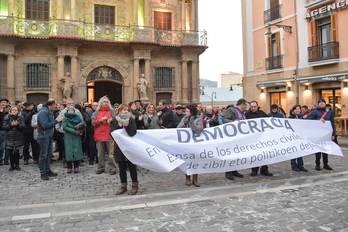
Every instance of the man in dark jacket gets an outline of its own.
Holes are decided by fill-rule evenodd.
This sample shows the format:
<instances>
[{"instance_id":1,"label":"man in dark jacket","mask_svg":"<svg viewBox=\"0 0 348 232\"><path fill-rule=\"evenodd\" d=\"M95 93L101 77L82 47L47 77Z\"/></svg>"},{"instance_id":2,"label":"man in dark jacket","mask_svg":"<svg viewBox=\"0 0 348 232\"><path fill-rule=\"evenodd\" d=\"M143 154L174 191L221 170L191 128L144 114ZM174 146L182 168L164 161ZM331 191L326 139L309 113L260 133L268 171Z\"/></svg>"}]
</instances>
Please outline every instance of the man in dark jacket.
<instances>
[{"instance_id":1,"label":"man in dark jacket","mask_svg":"<svg viewBox=\"0 0 348 232\"><path fill-rule=\"evenodd\" d=\"M159 105L158 106L159 110L161 113L160 117L162 120L162 125L161 127L165 129L166 128L174 128L173 125L173 113L171 109L167 106L166 100L163 99L159 101Z\"/></svg>"},{"instance_id":2,"label":"man in dark jacket","mask_svg":"<svg viewBox=\"0 0 348 232\"><path fill-rule=\"evenodd\" d=\"M312 112L308 119L317 120L321 120L324 124L326 120L327 121L330 121L333 130L331 138L331 140L334 140L336 135L336 131L334 117L334 112L331 110L326 108L326 103L325 99L319 99L318 102L318 107L312 111ZM323 164L324 164L323 168L328 170L332 170L332 169L328 164L328 154L320 152L318 152L317 154L316 152L316 157L315 161L316 165L315 170L320 171L320 164L321 154L323 157Z\"/></svg>"},{"instance_id":3,"label":"man in dark jacket","mask_svg":"<svg viewBox=\"0 0 348 232\"><path fill-rule=\"evenodd\" d=\"M182 119L185 115L183 112L186 108L180 105L179 105L175 108L176 112L173 115L173 127L176 128L178 126Z\"/></svg>"},{"instance_id":4,"label":"man in dark jacket","mask_svg":"<svg viewBox=\"0 0 348 232\"><path fill-rule=\"evenodd\" d=\"M56 124L64 119L64 116L58 116L55 120L52 111L56 108L56 104L55 100L51 99L46 103L45 103L41 109L38 114L37 120L38 124L38 134L37 141L39 145L40 149L39 160L39 167L41 175L41 180L49 180L49 177L54 177L59 174L53 173L50 169L51 159L53 154L52 145L53 133L53 129Z\"/></svg>"},{"instance_id":5,"label":"man in dark jacket","mask_svg":"<svg viewBox=\"0 0 348 232\"><path fill-rule=\"evenodd\" d=\"M268 117L266 113L264 111L260 110L260 108L257 101L251 101L250 104L250 108L245 114L246 118L249 119L259 118ZM266 165L262 166L261 167L260 174L262 175L269 176L273 176L273 174L268 171L268 166ZM259 170L259 167L256 167L252 168L251 176L256 176Z\"/></svg>"},{"instance_id":6,"label":"man in dark jacket","mask_svg":"<svg viewBox=\"0 0 348 232\"><path fill-rule=\"evenodd\" d=\"M238 121L246 119L244 112L246 109L248 102L244 99L242 98L238 100L236 105L229 105L226 110L226 113L223 119L223 123L227 123L231 122ZM225 177L230 180L234 180L234 177L232 176L243 178L243 175L236 171L225 172Z\"/></svg>"},{"instance_id":7,"label":"man in dark jacket","mask_svg":"<svg viewBox=\"0 0 348 232\"><path fill-rule=\"evenodd\" d=\"M5 112L5 108L8 104L10 102L6 99L1 99L0 102L0 167L3 163L3 156L5 148L6 134L6 132L4 128L3 127L3 123L4 119L7 114L6 110ZM4 164L7 165L9 164L8 160L9 158L8 153L5 152L4 160Z\"/></svg>"},{"instance_id":8,"label":"man in dark jacket","mask_svg":"<svg viewBox=\"0 0 348 232\"><path fill-rule=\"evenodd\" d=\"M284 118L284 115L278 112L278 105L274 104L272 104L271 107L271 111L268 115L268 117Z\"/></svg>"},{"instance_id":9,"label":"man in dark jacket","mask_svg":"<svg viewBox=\"0 0 348 232\"><path fill-rule=\"evenodd\" d=\"M30 144L32 148L32 154L34 162L35 163L37 163L38 159L38 146L37 142L33 137L33 130L34 130L31 124L32 116L37 113L34 109L34 102L30 101L26 101L28 102L23 103L24 108L22 112L22 116L24 117L24 121L26 126L24 130L24 144L23 151L24 165L28 165L28 161L30 157L29 150Z\"/></svg>"}]
</instances>

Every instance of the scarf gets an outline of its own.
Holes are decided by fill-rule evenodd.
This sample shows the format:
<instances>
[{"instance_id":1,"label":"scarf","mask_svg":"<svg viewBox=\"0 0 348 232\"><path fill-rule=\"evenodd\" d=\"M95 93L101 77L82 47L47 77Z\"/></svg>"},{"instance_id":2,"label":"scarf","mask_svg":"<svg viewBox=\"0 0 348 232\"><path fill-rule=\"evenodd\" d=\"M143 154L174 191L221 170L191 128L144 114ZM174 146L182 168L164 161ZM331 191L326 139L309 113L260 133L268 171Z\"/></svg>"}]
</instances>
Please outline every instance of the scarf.
<instances>
[{"instance_id":1,"label":"scarf","mask_svg":"<svg viewBox=\"0 0 348 232\"><path fill-rule=\"evenodd\" d=\"M141 114L142 112L139 110L133 110L135 111L131 110L131 113L136 117L134 118L138 118Z\"/></svg>"},{"instance_id":2,"label":"scarf","mask_svg":"<svg viewBox=\"0 0 348 232\"><path fill-rule=\"evenodd\" d=\"M119 121L121 121L123 126L125 126L125 122L130 119L131 114L129 113L125 114L120 114L116 116L116 120Z\"/></svg>"},{"instance_id":3,"label":"scarf","mask_svg":"<svg viewBox=\"0 0 348 232\"><path fill-rule=\"evenodd\" d=\"M68 121L69 122L74 125L76 125L81 122L81 120L80 116L74 113L74 114L69 113L65 113L64 115L65 117Z\"/></svg>"},{"instance_id":4,"label":"scarf","mask_svg":"<svg viewBox=\"0 0 348 232\"><path fill-rule=\"evenodd\" d=\"M239 120L243 120L246 119L246 118L242 111L235 105L236 106L234 106L238 114L238 118Z\"/></svg>"}]
</instances>

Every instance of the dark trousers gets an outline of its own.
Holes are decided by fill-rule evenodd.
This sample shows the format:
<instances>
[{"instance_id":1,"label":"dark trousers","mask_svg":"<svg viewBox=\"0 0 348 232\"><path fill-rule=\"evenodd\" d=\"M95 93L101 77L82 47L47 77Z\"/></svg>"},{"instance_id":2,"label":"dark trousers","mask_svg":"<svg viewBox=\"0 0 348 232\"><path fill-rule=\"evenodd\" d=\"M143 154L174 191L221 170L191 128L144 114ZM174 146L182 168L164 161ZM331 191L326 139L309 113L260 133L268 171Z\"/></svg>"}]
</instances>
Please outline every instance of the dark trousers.
<instances>
[{"instance_id":1,"label":"dark trousers","mask_svg":"<svg viewBox=\"0 0 348 232\"><path fill-rule=\"evenodd\" d=\"M262 166L261 167L260 174L261 173L267 173L268 171L268 166L266 165ZM254 167L253 169L252 167L252 172L258 173L258 172L260 168L260 167Z\"/></svg>"},{"instance_id":2,"label":"dark trousers","mask_svg":"<svg viewBox=\"0 0 348 232\"><path fill-rule=\"evenodd\" d=\"M74 163L74 168L78 168L79 166L79 161L67 161L67 167L68 169L72 169L72 163Z\"/></svg>"},{"instance_id":3,"label":"dark trousers","mask_svg":"<svg viewBox=\"0 0 348 232\"><path fill-rule=\"evenodd\" d=\"M9 153L10 161L10 163L11 167L15 167L19 166L19 156L20 158L19 150L7 149Z\"/></svg>"},{"instance_id":4,"label":"dark trousers","mask_svg":"<svg viewBox=\"0 0 348 232\"><path fill-rule=\"evenodd\" d=\"M58 147L59 158L58 159L60 160L65 159L65 152L64 139L60 140L61 139L57 140L56 139L56 143Z\"/></svg>"},{"instance_id":5,"label":"dark trousers","mask_svg":"<svg viewBox=\"0 0 348 232\"><path fill-rule=\"evenodd\" d=\"M93 161L92 162L96 159L97 162L98 158L97 155L96 142L94 140L94 135L92 133L88 133L87 136L88 153L89 157L89 161Z\"/></svg>"},{"instance_id":6,"label":"dark trousers","mask_svg":"<svg viewBox=\"0 0 348 232\"><path fill-rule=\"evenodd\" d=\"M316 165L320 165L321 154L323 157L323 164L326 165L328 164L328 154L320 152L316 153L316 159L315 161Z\"/></svg>"},{"instance_id":7,"label":"dark trousers","mask_svg":"<svg viewBox=\"0 0 348 232\"><path fill-rule=\"evenodd\" d=\"M28 161L30 157L29 148L31 144L33 160L38 160L39 154L39 147L37 141L33 138L33 134L25 134L24 139L23 156L24 161Z\"/></svg>"},{"instance_id":8,"label":"dark trousers","mask_svg":"<svg viewBox=\"0 0 348 232\"><path fill-rule=\"evenodd\" d=\"M124 161L117 163L119 164L119 168L121 183L127 183L127 165L130 172L130 177L131 175L132 182L138 182L137 178L137 174L136 165L135 165L129 161Z\"/></svg>"}]
</instances>

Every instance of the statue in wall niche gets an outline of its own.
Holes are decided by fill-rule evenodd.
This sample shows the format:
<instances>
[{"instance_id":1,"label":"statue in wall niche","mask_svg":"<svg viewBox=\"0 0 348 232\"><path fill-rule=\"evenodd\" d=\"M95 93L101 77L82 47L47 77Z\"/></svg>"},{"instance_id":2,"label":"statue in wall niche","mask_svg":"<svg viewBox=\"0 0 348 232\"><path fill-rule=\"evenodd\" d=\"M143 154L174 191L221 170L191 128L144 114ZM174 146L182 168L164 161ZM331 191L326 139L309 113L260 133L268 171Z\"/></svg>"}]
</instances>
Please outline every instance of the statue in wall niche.
<instances>
[{"instance_id":1,"label":"statue in wall niche","mask_svg":"<svg viewBox=\"0 0 348 232\"><path fill-rule=\"evenodd\" d=\"M145 77L145 74L141 74L141 78L140 76L139 80L137 84L137 88L139 93L140 100L148 100L147 91L147 87L149 83Z\"/></svg>"},{"instance_id":2,"label":"statue in wall niche","mask_svg":"<svg viewBox=\"0 0 348 232\"><path fill-rule=\"evenodd\" d=\"M68 72L59 80L60 82L60 89L62 90L63 96L63 100L65 101L72 98L72 95L74 84L71 77L69 72Z\"/></svg>"}]
</instances>

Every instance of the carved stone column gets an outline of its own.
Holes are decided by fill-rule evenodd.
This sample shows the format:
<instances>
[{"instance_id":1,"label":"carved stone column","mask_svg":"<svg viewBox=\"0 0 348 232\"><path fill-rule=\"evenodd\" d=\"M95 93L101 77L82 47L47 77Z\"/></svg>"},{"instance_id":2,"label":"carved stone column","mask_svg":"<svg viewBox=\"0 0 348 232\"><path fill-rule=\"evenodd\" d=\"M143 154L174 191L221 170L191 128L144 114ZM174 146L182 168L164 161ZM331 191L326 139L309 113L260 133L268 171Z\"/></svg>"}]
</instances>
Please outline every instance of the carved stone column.
<instances>
[{"instance_id":1,"label":"carved stone column","mask_svg":"<svg viewBox=\"0 0 348 232\"><path fill-rule=\"evenodd\" d=\"M137 84L139 80L139 71L140 73L139 66L139 59L134 59L134 64L133 71L134 75L133 80L133 98L134 96L133 100L135 100L139 98L137 87Z\"/></svg>"},{"instance_id":2,"label":"carved stone column","mask_svg":"<svg viewBox=\"0 0 348 232\"><path fill-rule=\"evenodd\" d=\"M17 99L15 99L15 85L14 68L14 55L9 54L8 56L7 54L7 88L8 98L11 103L15 103L13 102Z\"/></svg>"},{"instance_id":3,"label":"carved stone column","mask_svg":"<svg viewBox=\"0 0 348 232\"><path fill-rule=\"evenodd\" d=\"M72 20L76 20L76 0L71 0L71 10L70 19Z\"/></svg>"},{"instance_id":4,"label":"carved stone column","mask_svg":"<svg viewBox=\"0 0 348 232\"><path fill-rule=\"evenodd\" d=\"M184 0L180 1L182 2L182 30L186 30L186 1Z\"/></svg>"},{"instance_id":5,"label":"carved stone column","mask_svg":"<svg viewBox=\"0 0 348 232\"><path fill-rule=\"evenodd\" d=\"M199 102L198 85L198 76L197 67L197 63L196 61L192 61L192 99L193 103L197 103Z\"/></svg>"},{"instance_id":6,"label":"carved stone column","mask_svg":"<svg viewBox=\"0 0 348 232\"><path fill-rule=\"evenodd\" d=\"M14 4L14 0L8 0L8 16L13 16L13 10Z\"/></svg>"},{"instance_id":7,"label":"carved stone column","mask_svg":"<svg viewBox=\"0 0 348 232\"><path fill-rule=\"evenodd\" d=\"M73 92L72 97L73 95L73 99L77 99L78 95L79 97L78 90L79 88L78 73L77 56L71 56L71 77L73 81L74 85Z\"/></svg>"},{"instance_id":8,"label":"carved stone column","mask_svg":"<svg viewBox=\"0 0 348 232\"><path fill-rule=\"evenodd\" d=\"M134 0L134 25L138 25L138 0Z\"/></svg>"},{"instance_id":9,"label":"carved stone column","mask_svg":"<svg viewBox=\"0 0 348 232\"><path fill-rule=\"evenodd\" d=\"M196 29L197 31L196 24L196 4L195 0L192 0L191 3L191 18L190 16L191 20L191 30L195 31Z\"/></svg>"},{"instance_id":10,"label":"carved stone column","mask_svg":"<svg viewBox=\"0 0 348 232\"><path fill-rule=\"evenodd\" d=\"M181 104L185 104L188 103L188 77L187 66L187 62L188 61L184 60L182 62L182 93Z\"/></svg>"},{"instance_id":11,"label":"carved stone column","mask_svg":"<svg viewBox=\"0 0 348 232\"><path fill-rule=\"evenodd\" d=\"M63 8L63 0L58 0L58 19L63 19L64 18L63 11L64 13Z\"/></svg>"},{"instance_id":12,"label":"carved stone column","mask_svg":"<svg viewBox=\"0 0 348 232\"><path fill-rule=\"evenodd\" d=\"M52 90L57 89L57 96L59 96L57 100L61 101L63 98L62 99L61 89L59 87L60 82L59 80L65 75L64 70L64 56L60 55L58 55L57 58L57 78L53 78L52 82L52 86L53 86Z\"/></svg>"}]
</instances>

